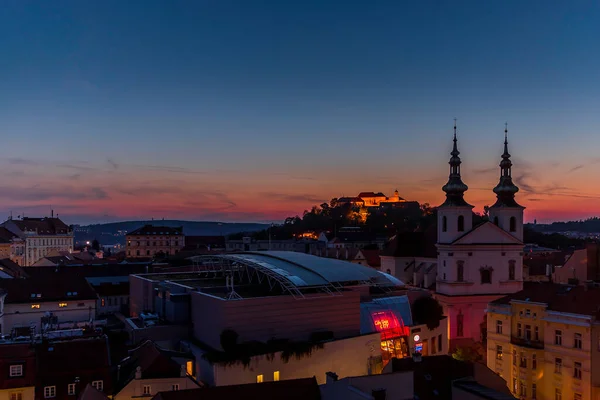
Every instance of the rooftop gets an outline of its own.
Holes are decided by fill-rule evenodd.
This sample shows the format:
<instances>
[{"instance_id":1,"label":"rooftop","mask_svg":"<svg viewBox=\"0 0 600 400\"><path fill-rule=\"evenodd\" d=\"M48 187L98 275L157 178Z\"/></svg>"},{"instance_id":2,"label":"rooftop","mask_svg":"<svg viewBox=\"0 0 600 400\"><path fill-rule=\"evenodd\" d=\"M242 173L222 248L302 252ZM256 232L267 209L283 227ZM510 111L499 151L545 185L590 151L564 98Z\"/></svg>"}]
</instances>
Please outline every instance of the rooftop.
<instances>
[{"instance_id":1,"label":"rooftop","mask_svg":"<svg viewBox=\"0 0 600 400\"><path fill-rule=\"evenodd\" d=\"M552 311L586 315L598 318L600 315L600 288L559 284L543 282L525 282L523 290L491 302L491 304L506 305L510 304L512 300L520 301L524 301L547 304L547 309Z\"/></svg>"},{"instance_id":2,"label":"rooftop","mask_svg":"<svg viewBox=\"0 0 600 400\"><path fill-rule=\"evenodd\" d=\"M97 299L97 295L84 277L64 273L56 273L51 280L44 276L40 277L21 278L11 279L0 279L0 289L4 289L7 294L5 300L6 304L15 303L21 303L42 302L63 300L67 301L90 300Z\"/></svg>"},{"instance_id":3,"label":"rooftop","mask_svg":"<svg viewBox=\"0 0 600 400\"><path fill-rule=\"evenodd\" d=\"M3 224L7 229L12 230L11 225L17 227L22 232L26 232L30 231L37 232L37 234L53 235L60 234L70 234L70 229L63 221L58 218L50 218L46 217L42 218L35 218L25 217L21 219L10 219ZM22 234L19 232L12 232L16 234Z\"/></svg>"},{"instance_id":4,"label":"rooftop","mask_svg":"<svg viewBox=\"0 0 600 400\"><path fill-rule=\"evenodd\" d=\"M286 380L271 382L203 388L175 391L160 392L153 398L157 400L215 400L238 399L275 400L320 400L321 398L319 387L315 378Z\"/></svg>"},{"instance_id":5,"label":"rooftop","mask_svg":"<svg viewBox=\"0 0 600 400\"><path fill-rule=\"evenodd\" d=\"M144 225L144 226L135 230L131 232L127 233L127 236L144 235L183 235L183 227L170 227L164 226Z\"/></svg>"}]
</instances>

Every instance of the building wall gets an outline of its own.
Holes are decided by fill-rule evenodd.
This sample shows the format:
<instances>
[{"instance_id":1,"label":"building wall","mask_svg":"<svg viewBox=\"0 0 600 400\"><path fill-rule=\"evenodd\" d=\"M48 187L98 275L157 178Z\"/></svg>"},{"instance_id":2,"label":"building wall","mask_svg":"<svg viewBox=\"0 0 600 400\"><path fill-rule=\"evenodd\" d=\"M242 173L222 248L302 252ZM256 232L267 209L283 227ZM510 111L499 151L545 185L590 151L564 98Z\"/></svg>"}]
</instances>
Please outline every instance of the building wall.
<instances>
[{"instance_id":1,"label":"building wall","mask_svg":"<svg viewBox=\"0 0 600 400\"><path fill-rule=\"evenodd\" d=\"M263 382L274 381L274 372L279 371L279 379L283 380L316 377L319 384L324 384L326 380L326 372L333 371L340 377L369 375L369 361L370 357L381 358L379 332L325 343L323 349L315 349L311 355L300 359L290 358L286 364L281 358L281 353L276 353L272 359L266 356L259 356L252 358L248 368L241 364L227 366L220 364L212 365L212 371L201 370L202 364L198 367L199 379L218 386L253 383L257 383L257 375L263 375ZM204 368L211 365L206 362ZM212 377L214 381L208 381ZM200 355L197 359L201 359Z\"/></svg>"},{"instance_id":2,"label":"building wall","mask_svg":"<svg viewBox=\"0 0 600 400\"><path fill-rule=\"evenodd\" d=\"M103 296L98 299L96 303L96 311L97 315L113 314L119 312L128 305L129 301L129 296Z\"/></svg>"},{"instance_id":3,"label":"building wall","mask_svg":"<svg viewBox=\"0 0 600 400\"><path fill-rule=\"evenodd\" d=\"M559 267L556 267L552 275L553 282L558 283L568 283L570 279L576 278L581 282L587 280L587 267L588 261L586 249L582 249L578 250L575 250L563 266Z\"/></svg>"},{"instance_id":4,"label":"building wall","mask_svg":"<svg viewBox=\"0 0 600 400\"><path fill-rule=\"evenodd\" d=\"M333 331L336 337L354 336L360 333L360 293L348 291L339 296L318 295L297 299L291 296L262 297L231 301L196 292L191 293L192 318L195 337L213 348L220 349L220 333L226 329L233 329L238 333L240 342L253 340L266 341L273 338L285 338L293 340L307 340L312 332L319 331Z\"/></svg>"},{"instance_id":5,"label":"building wall","mask_svg":"<svg viewBox=\"0 0 600 400\"><path fill-rule=\"evenodd\" d=\"M134 379L127 384L121 391L114 395L114 400L131 400L145 397L150 398L160 392L169 391L173 391L173 385L179 385L179 390L194 389L199 387L193 380L186 376L186 377L165 378L159 379ZM144 386L149 385L151 389L151 395L144 395Z\"/></svg>"},{"instance_id":6,"label":"building wall","mask_svg":"<svg viewBox=\"0 0 600 400\"><path fill-rule=\"evenodd\" d=\"M522 290L523 284L523 265L522 246L508 245L466 245L462 246L439 246L437 282L437 292L449 295L471 295L512 293ZM481 279L481 268L492 268L490 284L482 284ZM515 280L509 280L509 261L515 261ZM463 262L463 280L458 282L458 262Z\"/></svg>"},{"instance_id":7,"label":"building wall","mask_svg":"<svg viewBox=\"0 0 600 400\"><path fill-rule=\"evenodd\" d=\"M417 325L410 327L410 334L408 339L408 343L411 353L415 350L415 346L418 342L423 345L422 355L426 356L437 355L447 355L449 352L448 329L448 318L444 317L441 321L438 327L431 330L425 325ZM439 344L440 340L442 344L440 351ZM418 341L414 340L417 339L416 335L418 335Z\"/></svg>"},{"instance_id":8,"label":"building wall","mask_svg":"<svg viewBox=\"0 0 600 400\"><path fill-rule=\"evenodd\" d=\"M11 396L14 394L20 394L22 400L35 400L35 389L34 385L29 387L22 387L3 390L0 390L0 400L11 400Z\"/></svg>"},{"instance_id":9,"label":"building wall","mask_svg":"<svg viewBox=\"0 0 600 400\"><path fill-rule=\"evenodd\" d=\"M154 256L157 253L162 252L167 255L172 255L178 253L185 245L185 239L184 235L176 235L172 236L166 235L126 235L126 254L127 258L145 258Z\"/></svg>"},{"instance_id":10,"label":"building wall","mask_svg":"<svg viewBox=\"0 0 600 400\"><path fill-rule=\"evenodd\" d=\"M11 252L11 243L0 243L0 259L10 258Z\"/></svg>"},{"instance_id":11,"label":"building wall","mask_svg":"<svg viewBox=\"0 0 600 400\"><path fill-rule=\"evenodd\" d=\"M138 317L142 312L147 311L154 312L154 282L142 276L136 275L129 275L130 289L130 293L129 297L130 301L130 317Z\"/></svg>"},{"instance_id":12,"label":"building wall","mask_svg":"<svg viewBox=\"0 0 600 400\"><path fill-rule=\"evenodd\" d=\"M19 303L20 304L8 303L4 303L4 314L0 320L2 334L10 334L13 327L35 326L38 333L41 331L41 318L45 316L48 311L57 316L59 323L70 322L83 322L95 317L96 313L96 300L64 300L66 301ZM59 303L64 303L68 305L63 308L59 308ZM41 306L33 310L33 304Z\"/></svg>"},{"instance_id":13,"label":"building wall","mask_svg":"<svg viewBox=\"0 0 600 400\"><path fill-rule=\"evenodd\" d=\"M600 336L599 327L591 323L591 318L587 316L561 313L546 310L546 306L542 304L519 302L514 302L511 306L490 305L488 313L488 347L487 364L489 368L499 374L505 380L508 387L515 396L525 399L532 399L533 384L536 385L537 399L555 399L556 389L562 390L562 399L573 399L574 393L580 394L582 399L597 399L598 377L595 369L600 357L600 350L598 340ZM582 349L574 349L574 338L576 333L582 336ZM582 364L581 379L574 378L576 361ZM525 340L526 325L531 326L533 340L529 341ZM562 345L555 345L555 335L557 330L561 331ZM503 321L503 334L496 333L497 320ZM560 372L556 371L556 358L563 360ZM496 356L497 346L502 346L503 353L501 358ZM534 338L535 326L539 327L539 342ZM521 336L517 327L521 323ZM534 366L534 355L536 362Z\"/></svg>"}]
</instances>

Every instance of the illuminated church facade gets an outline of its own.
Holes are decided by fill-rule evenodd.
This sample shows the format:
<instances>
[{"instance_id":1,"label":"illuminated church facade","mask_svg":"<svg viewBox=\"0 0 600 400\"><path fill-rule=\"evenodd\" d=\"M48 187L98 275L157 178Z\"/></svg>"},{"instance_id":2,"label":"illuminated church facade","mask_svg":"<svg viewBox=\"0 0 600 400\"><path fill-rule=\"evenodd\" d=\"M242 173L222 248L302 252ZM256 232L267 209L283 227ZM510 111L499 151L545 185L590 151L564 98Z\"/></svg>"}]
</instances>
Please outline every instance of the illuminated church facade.
<instances>
[{"instance_id":1,"label":"illuminated church facade","mask_svg":"<svg viewBox=\"0 0 600 400\"><path fill-rule=\"evenodd\" d=\"M516 202L515 195L519 190L512 180L512 164L508 150L507 132L505 128L504 151L501 158L499 183L493 190L496 196L496 202L489 210L489 220L473 227L473 207L465 200L464 194L469 188L461 179L461 161L459 154L455 123L454 130L454 142L450 160L450 173L448 181L442 189L446 194L446 200L438 209L438 217L437 247L438 255L436 289L436 297L444 309L444 313L448 318L448 335L451 347L481 342L487 329L485 318L488 303L501 297L521 290L523 286L523 207Z\"/></svg>"}]
</instances>

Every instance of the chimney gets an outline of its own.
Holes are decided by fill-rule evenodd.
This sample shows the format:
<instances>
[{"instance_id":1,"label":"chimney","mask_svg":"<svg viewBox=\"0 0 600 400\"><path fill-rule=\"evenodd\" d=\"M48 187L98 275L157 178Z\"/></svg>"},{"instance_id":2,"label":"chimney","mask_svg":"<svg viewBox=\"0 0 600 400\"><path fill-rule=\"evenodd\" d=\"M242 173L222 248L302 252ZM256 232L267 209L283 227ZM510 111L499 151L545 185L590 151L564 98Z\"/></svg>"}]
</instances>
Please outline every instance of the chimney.
<instances>
[{"instance_id":1,"label":"chimney","mask_svg":"<svg viewBox=\"0 0 600 400\"><path fill-rule=\"evenodd\" d=\"M333 372L326 372L326 384L331 384L337 381L338 381L338 375Z\"/></svg>"},{"instance_id":2,"label":"chimney","mask_svg":"<svg viewBox=\"0 0 600 400\"><path fill-rule=\"evenodd\" d=\"M384 388L380 388L376 389L373 389L372 392L372 396L374 400L386 400L386 389Z\"/></svg>"}]
</instances>

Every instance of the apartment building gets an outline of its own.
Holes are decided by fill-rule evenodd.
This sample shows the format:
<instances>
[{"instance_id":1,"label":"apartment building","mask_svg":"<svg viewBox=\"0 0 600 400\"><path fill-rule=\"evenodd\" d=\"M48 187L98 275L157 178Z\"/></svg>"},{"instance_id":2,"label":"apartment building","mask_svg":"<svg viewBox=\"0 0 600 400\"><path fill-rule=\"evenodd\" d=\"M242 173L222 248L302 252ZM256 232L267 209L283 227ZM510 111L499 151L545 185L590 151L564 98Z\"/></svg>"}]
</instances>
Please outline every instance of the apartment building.
<instances>
[{"instance_id":1,"label":"apartment building","mask_svg":"<svg viewBox=\"0 0 600 400\"><path fill-rule=\"evenodd\" d=\"M171 255L178 253L185 245L184 240L183 227L173 227L146 225L131 232L126 235L126 252L127 258L146 258L153 257L158 254Z\"/></svg>"},{"instance_id":2,"label":"apartment building","mask_svg":"<svg viewBox=\"0 0 600 400\"><path fill-rule=\"evenodd\" d=\"M487 312L487 366L503 377L512 393L520 399L581 400L600 399L600 288L589 285L579 286L532 282L526 284L523 290L490 303Z\"/></svg>"}]
</instances>

